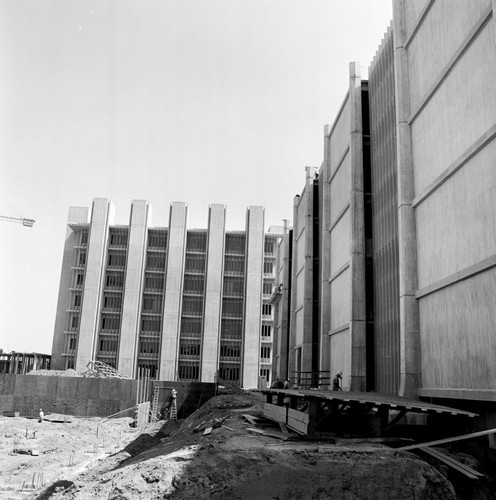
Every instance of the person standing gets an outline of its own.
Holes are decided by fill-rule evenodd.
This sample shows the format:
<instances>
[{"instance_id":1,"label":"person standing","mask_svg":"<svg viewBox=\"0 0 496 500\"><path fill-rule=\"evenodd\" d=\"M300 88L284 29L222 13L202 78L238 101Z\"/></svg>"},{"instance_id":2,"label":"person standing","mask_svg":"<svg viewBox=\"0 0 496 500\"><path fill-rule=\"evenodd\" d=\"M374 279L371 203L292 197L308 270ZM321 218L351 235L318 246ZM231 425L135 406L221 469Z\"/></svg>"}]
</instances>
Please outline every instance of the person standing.
<instances>
[{"instance_id":1,"label":"person standing","mask_svg":"<svg viewBox=\"0 0 496 500\"><path fill-rule=\"evenodd\" d=\"M43 422L44 417L44 413L42 409L40 407L39 414L39 418L38 422L41 423Z\"/></svg>"},{"instance_id":2,"label":"person standing","mask_svg":"<svg viewBox=\"0 0 496 500\"><path fill-rule=\"evenodd\" d=\"M337 373L333 380L333 391L340 391L342 390L341 385L342 375L342 371L341 371Z\"/></svg>"}]
</instances>

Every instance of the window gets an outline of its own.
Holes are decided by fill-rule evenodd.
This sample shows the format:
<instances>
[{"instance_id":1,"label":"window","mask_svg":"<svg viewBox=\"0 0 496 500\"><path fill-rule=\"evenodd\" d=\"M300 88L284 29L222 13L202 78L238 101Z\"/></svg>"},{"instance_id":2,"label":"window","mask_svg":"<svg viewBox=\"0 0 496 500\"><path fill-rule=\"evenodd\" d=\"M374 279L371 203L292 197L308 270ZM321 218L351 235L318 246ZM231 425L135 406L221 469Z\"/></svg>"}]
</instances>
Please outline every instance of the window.
<instances>
[{"instance_id":1,"label":"window","mask_svg":"<svg viewBox=\"0 0 496 500\"><path fill-rule=\"evenodd\" d=\"M224 360L231 360L235 361L240 359L241 352L241 348L239 344L235 343L230 343L222 344L221 342L220 351L220 358Z\"/></svg>"},{"instance_id":2,"label":"window","mask_svg":"<svg viewBox=\"0 0 496 500\"><path fill-rule=\"evenodd\" d=\"M80 244L83 245L87 245L88 241L88 235L89 235L88 231L82 231L80 237Z\"/></svg>"},{"instance_id":3,"label":"window","mask_svg":"<svg viewBox=\"0 0 496 500\"><path fill-rule=\"evenodd\" d=\"M108 258L108 267L124 268L126 264L126 256L125 252L123 252L109 251Z\"/></svg>"},{"instance_id":4,"label":"window","mask_svg":"<svg viewBox=\"0 0 496 500\"><path fill-rule=\"evenodd\" d=\"M241 339L242 335L242 319L238 319L222 318L221 327L221 338Z\"/></svg>"},{"instance_id":5,"label":"window","mask_svg":"<svg viewBox=\"0 0 496 500\"><path fill-rule=\"evenodd\" d=\"M222 380L232 382L239 382L240 368L237 366L233 366L221 364L219 366L219 378Z\"/></svg>"},{"instance_id":6,"label":"window","mask_svg":"<svg viewBox=\"0 0 496 500\"><path fill-rule=\"evenodd\" d=\"M161 313L162 309L162 295L146 295L145 293L143 300L143 312L150 313Z\"/></svg>"},{"instance_id":7,"label":"window","mask_svg":"<svg viewBox=\"0 0 496 500\"><path fill-rule=\"evenodd\" d=\"M164 287L164 276L160 275L156 275L147 273L145 276L145 289L148 290L162 291Z\"/></svg>"},{"instance_id":8,"label":"window","mask_svg":"<svg viewBox=\"0 0 496 500\"><path fill-rule=\"evenodd\" d=\"M183 303L182 314L184 315L197 316L201 316L203 312L203 297L187 296L183 298Z\"/></svg>"},{"instance_id":9,"label":"window","mask_svg":"<svg viewBox=\"0 0 496 500\"><path fill-rule=\"evenodd\" d=\"M76 285L77 287L81 287L83 285L84 279L84 274L82 273L77 273L76 276Z\"/></svg>"},{"instance_id":10,"label":"window","mask_svg":"<svg viewBox=\"0 0 496 500\"><path fill-rule=\"evenodd\" d=\"M270 295L272 292L273 287L273 283L268 281L264 281L263 284L263 294L266 295Z\"/></svg>"},{"instance_id":11,"label":"window","mask_svg":"<svg viewBox=\"0 0 496 500\"><path fill-rule=\"evenodd\" d=\"M178 376L179 380L198 380L199 376L199 366L191 364L179 363L178 370Z\"/></svg>"},{"instance_id":12,"label":"window","mask_svg":"<svg viewBox=\"0 0 496 500\"><path fill-rule=\"evenodd\" d=\"M149 270L165 270L166 258L165 254L161 253L155 253L147 252L147 259L146 268Z\"/></svg>"},{"instance_id":13,"label":"window","mask_svg":"<svg viewBox=\"0 0 496 500\"><path fill-rule=\"evenodd\" d=\"M115 273L107 273L106 280L106 286L109 288L122 288L124 283L124 275L123 273L119 273L113 272Z\"/></svg>"},{"instance_id":14,"label":"window","mask_svg":"<svg viewBox=\"0 0 496 500\"><path fill-rule=\"evenodd\" d=\"M161 329L161 322L160 318L153 318L143 317L141 323L141 331L145 333L160 333Z\"/></svg>"},{"instance_id":15,"label":"window","mask_svg":"<svg viewBox=\"0 0 496 500\"><path fill-rule=\"evenodd\" d=\"M181 341L180 346L180 356L185 357L199 357L200 355L200 343L196 342L193 343Z\"/></svg>"},{"instance_id":16,"label":"window","mask_svg":"<svg viewBox=\"0 0 496 500\"><path fill-rule=\"evenodd\" d=\"M204 292L205 279L204 276L198 275L185 275L184 280L184 293L197 294L203 294Z\"/></svg>"},{"instance_id":17,"label":"window","mask_svg":"<svg viewBox=\"0 0 496 500\"><path fill-rule=\"evenodd\" d=\"M79 325L79 316L77 315L73 315L71 318L70 329L73 330L77 330L77 329Z\"/></svg>"},{"instance_id":18,"label":"window","mask_svg":"<svg viewBox=\"0 0 496 500\"><path fill-rule=\"evenodd\" d=\"M262 307L262 315L265 316L270 316L272 312L272 306L269 304L263 304Z\"/></svg>"},{"instance_id":19,"label":"window","mask_svg":"<svg viewBox=\"0 0 496 500\"><path fill-rule=\"evenodd\" d=\"M181 320L181 335L192 337L201 337L202 323L202 318L184 318L184 316Z\"/></svg>"},{"instance_id":20,"label":"window","mask_svg":"<svg viewBox=\"0 0 496 500\"><path fill-rule=\"evenodd\" d=\"M245 261L244 256L238 256L226 255L225 257L224 272L227 274L236 274L240 275L244 274L244 267Z\"/></svg>"},{"instance_id":21,"label":"window","mask_svg":"<svg viewBox=\"0 0 496 500\"><path fill-rule=\"evenodd\" d=\"M262 361L265 360L266 360L267 363L270 359L271 349L271 347L267 346L262 346L261 349L261 355Z\"/></svg>"},{"instance_id":22,"label":"window","mask_svg":"<svg viewBox=\"0 0 496 500\"><path fill-rule=\"evenodd\" d=\"M185 272L204 273L205 271L205 267L206 259L205 255L195 254L187 254L185 264Z\"/></svg>"},{"instance_id":23,"label":"window","mask_svg":"<svg viewBox=\"0 0 496 500\"><path fill-rule=\"evenodd\" d=\"M273 262L271 261L265 261L264 264L263 269L264 267L264 274L268 275L272 275L273 273Z\"/></svg>"},{"instance_id":24,"label":"window","mask_svg":"<svg viewBox=\"0 0 496 500\"><path fill-rule=\"evenodd\" d=\"M74 297L74 308L79 309L81 305L81 294L75 294Z\"/></svg>"},{"instance_id":25,"label":"window","mask_svg":"<svg viewBox=\"0 0 496 500\"><path fill-rule=\"evenodd\" d=\"M264 253L267 254L273 254L274 252L274 248L275 240L272 238L266 238L264 244Z\"/></svg>"},{"instance_id":26,"label":"window","mask_svg":"<svg viewBox=\"0 0 496 500\"><path fill-rule=\"evenodd\" d=\"M158 373L158 363L149 361L148 360L146 361L138 362L138 377L142 377L146 374L148 374L150 378L156 378L156 377Z\"/></svg>"},{"instance_id":27,"label":"window","mask_svg":"<svg viewBox=\"0 0 496 500\"><path fill-rule=\"evenodd\" d=\"M245 251L245 240L246 242L245 234L226 234L226 238L225 243L226 243L225 250L226 253L232 254L232 253L244 255Z\"/></svg>"},{"instance_id":28,"label":"window","mask_svg":"<svg viewBox=\"0 0 496 500\"><path fill-rule=\"evenodd\" d=\"M75 367L75 362L73 357L69 357L68 359L67 357L66 368L67 370L76 368Z\"/></svg>"},{"instance_id":29,"label":"window","mask_svg":"<svg viewBox=\"0 0 496 500\"><path fill-rule=\"evenodd\" d=\"M120 325L120 319L119 315L111 315L113 316L102 315L101 326L101 331L104 332L118 332Z\"/></svg>"},{"instance_id":30,"label":"window","mask_svg":"<svg viewBox=\"0 0 496 500\"><path fill-rule=\"evenodd\" d=\"M264 337L266 338L270 338L271 334L271 329L272 329L271 325L267 324L262 324L262 338Z\"/></svg>"},{"instance_id":31,"label":"window","mask_svg":"<svg viewBox=\"0 0 496 500\"><path fill-rule=\"evenodd\" d=\"M224 297L222 307L222 316L229 317L243 317L243 299L229 298Z\"/></svg>"},{"instance_id":32,"label":"window","mask_svg":"<svg viewBox=\"0 0 496 500\"><path fill-rule=\"evenodd\" d=\"M154 230L154 231L150 230L148 238L148 248L166 249L167 245L167 231L158 231Z\"/></svg>"},{"instance_id":33,"label":"window","mask_svg":"<svg viewBox=\"0 0 496 500\"><path fill-rule=\"evenodd\" d=\"M139 344L139 354L158 355L159 349L159 338L153 338L151 339L147 338L141 338Z\"/></svg>"},{"instance_id":34,"label":"window","mask_svg":"<svg viewBox=\"0 0 496 500\"><path fill-rule=\"evenodd\" d=\"M115 294L105 293L104 295L103 308L106 310L119 311L121 310L122 302L122 295L119 293Z\"/></svg>"},{"instance_id":35,"label":"window","mask_svg":"<svg viewBox=\"0 0 496 500\"><path fill-rule=\"evenodd\" d=\"M187 235L186 247L186 251L202 252L206 252L207 240L207 236L206 232L188 232Z\"/></svg>"},{"instance_id":36,"label":"window","mask_svg":"<svg viewBox=\"0 0 496 500\"><path fill-rule=\"evenodd\" d=\"M226 296L243 296L244 282L242 278L226 277L223 284L223 294Z\"/></svg>"},{"instance_id":37,"label":"window","mask_svg":"<svg viewBox=\"0 0 496 500\"><path fill-rule=\"evenodd\" d=\"M110 243L109 241L110 246L126 247L127 245L127 231L122 231L118 232L115 230L111 229L110 232Z\"/></svg>"},{"instance_id":38,"label":"window","mask_svg":"<svg viewBox=\"0 0 496 500\"><path fill-rule=\"evenodd\" d=\"M116 353L117 351L118 346L118 342L116 338L108 338L102 337L101 339L100 337L99 352L102 352L100 353L107 352Z\"/></svg>"},{"instance_id":39,"label":"window","mask_svg":"<svg viewBox=\"0 0 496 500\"><path fill-rule=\"evenodd\" d=\"M84 267L86 263L86 252L84 251L80 251L78 256L78 260L77 265L80 267Z\"/></svg>"}]
</instances>

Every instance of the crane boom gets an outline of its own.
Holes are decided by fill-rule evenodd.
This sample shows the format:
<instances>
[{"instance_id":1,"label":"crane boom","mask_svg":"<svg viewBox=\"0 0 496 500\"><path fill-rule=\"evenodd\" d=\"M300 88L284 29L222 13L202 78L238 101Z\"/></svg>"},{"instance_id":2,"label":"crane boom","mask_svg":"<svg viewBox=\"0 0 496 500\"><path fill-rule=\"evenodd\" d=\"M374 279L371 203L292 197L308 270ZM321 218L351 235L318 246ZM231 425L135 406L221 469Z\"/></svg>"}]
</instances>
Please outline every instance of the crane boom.
<instances>
[{"instance_id":1,"label":"crane boom","mask_svg":"<svg viewBox=\"0 0 496 500\"><path fill-rule=\"evenodd\" d=\"M24 218L18 218L14 217L2 216L0 214L0 220L7 221L5 222L10 222L19 223L27 227L31 227L34 225L35 221L34 219Z\"/></svg>"}]
</instances>

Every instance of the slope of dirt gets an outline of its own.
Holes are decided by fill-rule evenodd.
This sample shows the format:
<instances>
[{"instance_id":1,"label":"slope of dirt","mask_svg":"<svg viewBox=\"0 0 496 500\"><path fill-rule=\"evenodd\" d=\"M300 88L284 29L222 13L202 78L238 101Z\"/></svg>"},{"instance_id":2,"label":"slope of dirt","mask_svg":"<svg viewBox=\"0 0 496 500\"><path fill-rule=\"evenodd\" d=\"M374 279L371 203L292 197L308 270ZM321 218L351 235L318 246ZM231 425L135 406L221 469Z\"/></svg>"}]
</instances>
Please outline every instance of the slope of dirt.
<instances>
[{"instance_id":1,"label":"slope of dirt","mask_svg":"<svg viewBox=\"0 0 496 500\"><path fill-rule=\"evenodd\" d=\"M258 394L221 396L212 399L178 426L174 421L152 429L122 451L113 455L72 480L56 483L42 493L31 498L58 500L62 499L83 500L104 498L109 500L160 499L184 500L189 499L389 499L456 499L455 493L450 483L435 469L413 455L395 452L376 444L344 446L323 442L302 441L294 436L289 440L279 440L272 437L251 433L247 429L252 426L242 414L257 415L261 413L261 399ZM205 427L208 423L219 425L208 435L194 431L197 426Z\"/></svg>"}]
</instances>

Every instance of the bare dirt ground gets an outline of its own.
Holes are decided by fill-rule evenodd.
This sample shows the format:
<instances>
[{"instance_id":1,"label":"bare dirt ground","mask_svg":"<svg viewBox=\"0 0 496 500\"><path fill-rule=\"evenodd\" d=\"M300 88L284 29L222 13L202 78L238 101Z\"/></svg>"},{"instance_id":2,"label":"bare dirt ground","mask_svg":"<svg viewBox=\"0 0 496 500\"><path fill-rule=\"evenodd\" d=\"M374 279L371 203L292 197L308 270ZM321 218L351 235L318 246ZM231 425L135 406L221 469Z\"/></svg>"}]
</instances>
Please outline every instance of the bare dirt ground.
<instances>
[{"instance_id":1,"label":"bare dirt ground","mask_svg":"<svg viewBox=\"0 0 496 500\"><path fill-rule=\"evenodd\" d=\"M173 421L153 423L140 436L129 425L129 419L108 420L98 419L82 419L68 424L42 423L20 419L1 419L0 433L11 436L3 441L9 444L2 452L0 483L17 485L22 480L31 481L36 470L55 471L54 482L32 492L4 491L0 499L76 500L103 499L115 500L154 499L188 500L193 499L270 499L274 500L297 499L457 499L451 483L433 467L412 454L395 451L375 443L349 445L319 441L306 441L292 434L287 441L247 431L252 426L242 415L261 415L261 396L256 394L218 396L210 400L195 413L179 424ZM33 456L7 455L13 443L13 435L25 433L27 422L37 433L36 440L24 439L22 445L28 448L35 440L40 451L54 448L59 451ZM219 425L208 435L194 431L195 427L215 422ZM472 498L493 498L486 495ZM70 467L71 455L74 465Z\"/></svg>"}]
</instances>

